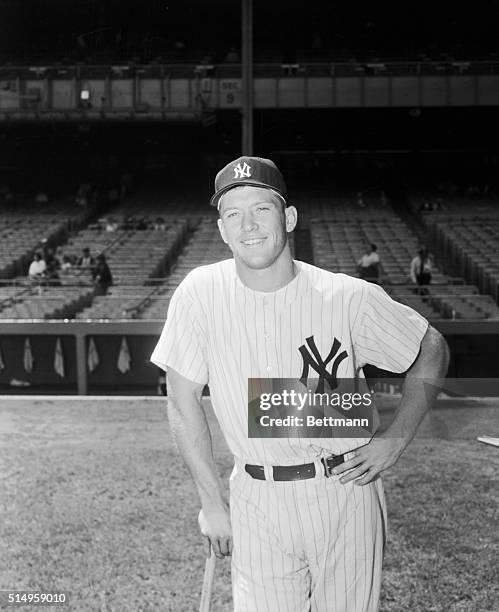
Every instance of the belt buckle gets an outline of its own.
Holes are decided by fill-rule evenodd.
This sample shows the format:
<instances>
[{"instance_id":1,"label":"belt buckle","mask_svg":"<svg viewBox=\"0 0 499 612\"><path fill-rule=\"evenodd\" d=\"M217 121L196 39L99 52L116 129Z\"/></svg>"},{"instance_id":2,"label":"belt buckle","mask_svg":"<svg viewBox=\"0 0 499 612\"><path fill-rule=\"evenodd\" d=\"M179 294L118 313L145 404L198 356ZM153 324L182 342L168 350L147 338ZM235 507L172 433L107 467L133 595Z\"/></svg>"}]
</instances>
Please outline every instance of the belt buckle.
<instances>
[{"instance_id":1,"label":"belt buckle","mask_svg":"<svg viewBox=\"0 0 499 612\"><path fill-rule=\"evenodd\" d=\"M327 463L327 460L325 456L321 457L321 463L322 463L324 467L326 479L331 477L330 469Z\"/></svg>"}]
</instances>

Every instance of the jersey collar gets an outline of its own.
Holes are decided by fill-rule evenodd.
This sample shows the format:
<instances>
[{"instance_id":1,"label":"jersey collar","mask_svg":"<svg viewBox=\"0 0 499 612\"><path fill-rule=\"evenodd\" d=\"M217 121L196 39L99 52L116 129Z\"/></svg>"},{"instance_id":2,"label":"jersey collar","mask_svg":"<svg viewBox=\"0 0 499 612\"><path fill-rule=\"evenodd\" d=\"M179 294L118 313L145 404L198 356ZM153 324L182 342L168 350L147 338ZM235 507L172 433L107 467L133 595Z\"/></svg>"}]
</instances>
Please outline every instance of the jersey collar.
<instances>
[{"instance_id":1,"label":"jersey collar","mask_svg":"<svg viewBox=\"0 0 499 612\"><path fill-rule=\"evenodd\" d=\"M256 291L244 285L237 274L234 261L234 265L235 286L237 291L243 291L247 297L251 296L257 302L273 302L277 307L287 305L295 301L309 290L310 284L304 269L303 263L297 260L293 260L297 270L296 274L292 280L284 286L275 291L267 292Z\"/></svg>"}]
</instances>

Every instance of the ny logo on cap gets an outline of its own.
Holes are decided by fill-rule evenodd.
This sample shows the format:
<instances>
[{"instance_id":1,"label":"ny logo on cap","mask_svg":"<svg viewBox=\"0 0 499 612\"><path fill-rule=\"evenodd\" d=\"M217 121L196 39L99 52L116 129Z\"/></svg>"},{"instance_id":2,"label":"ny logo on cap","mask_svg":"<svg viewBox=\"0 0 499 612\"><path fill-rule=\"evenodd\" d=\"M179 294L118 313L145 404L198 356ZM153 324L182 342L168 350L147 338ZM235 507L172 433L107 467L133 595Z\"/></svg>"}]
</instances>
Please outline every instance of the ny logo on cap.
<instances>
[{"instance_id":1,"label":"ny logo on cap","mask_svg":"<svg viewBox=\"0 0 499 612\"><path fill-rule=\"evenodd\" d=\"M251 168L245 161L244 164L238 163L234 168L234 178L236 179L249 178L251 175Z\"/></svg>"}]
</instances>

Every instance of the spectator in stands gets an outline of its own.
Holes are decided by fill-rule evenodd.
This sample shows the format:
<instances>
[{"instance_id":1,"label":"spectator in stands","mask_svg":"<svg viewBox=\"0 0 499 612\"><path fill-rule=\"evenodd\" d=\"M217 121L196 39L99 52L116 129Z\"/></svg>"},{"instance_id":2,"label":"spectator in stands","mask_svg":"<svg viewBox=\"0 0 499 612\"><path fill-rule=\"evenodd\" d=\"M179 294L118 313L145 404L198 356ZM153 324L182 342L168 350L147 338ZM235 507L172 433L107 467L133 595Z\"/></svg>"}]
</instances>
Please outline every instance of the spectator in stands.
<instances>
[{"instance_id":1,"label":"spectator in stands","mask_svg":"<svg viewBox=\"0 0 499 612\"><path fill-rule=\"evenodd\" d=\"M61 268L64 260L64 254L62 246L58 246L56 249L55 254L54 256L57 262L57 265L59 269Z\"/></svg>"},{"instance_id":2,"label":"spectator in stands","mask_svg":"<svg viewBox=\"0 0 499 612\"><path fill-rule=\"evenodd\" d=\"M165 231L166 229L166 225L165 220L161 217L157 217L154 224L154 230L159 231Z\"/></svg>"},{"instance_id":3,"label":"spectator in stands","mask_svg":"<svg viewBox=\"0 0 499 612\"><path fill-rule=\"evenodd\" d=\"M39 252L35 252L34 259L29 266L28 275L29 279L36 282L40 282L42 280L46 277L46 270L47 268L45 260L42 258L42 254Z\"/></svg>"},{"instance_id":4,"label":"spectator in stands","mask_svg":"<svg viewBox=\"0 0 499 612\"><path fill-rule=\"evenodd\" d=\"M117 223L113 217L109 217L109 219L107 220L105 228L106 232L113 232L117 231L118 227Z\"/></svg>"},{"instance_id":5,"label":"spectator in stands","mask_svg":"<svg viewBox=\"0 0 499 612\"><path fill-rule=\"evenodd\" d=\"M421 204L419 208L419 213L439 212L443 210L443 202L442 198L437 198L435 199L425 199Z\"/></svg>"},{"instance_id":6,"label":"spectator in stands","mask_svg":"<svg viewBox=\"0 0 499 612\"><path fill-rule=\"evenodd\" d=\"M410 276L413 283L421 287L431 284L432 274L432 267L433 269L432 259L433 259L426 246L424 246L418 251L418 255L411 260L410 271ZM420 290L420 295L427 295L429 294L428 290L424 288Z\"/></svg>"},{"instance_id":7,"label":"spectator in stands","mask_svg":"<svg viewBox=\"0 0 499 612\"><path fill-rule=\"evenodd\" d=\"M90 254L90 250L87 246L83 250L83 255L77 259L77 266L82 269L90 270L95 264L95 260Z\"/></svg>"},{"instance_id":8,"label":"spectator in stands","mask_svg":"<svg viewBox=\"0 0 499 612\"><path fill-rule=\"evenodd\" d=\"M60 286L61 284L60 277L58 271L58 267L56 258L52 258L49 263L47 263L46 275L47 279L47 284L50 286Z\"/></svg>"},{"instance_id":9,"label":"spectator in stands","mask_svg":"<svg viewBox=\"0 0 499 612\"><path fill-rule=\"evenodd\" d=\"M66 275L70 273L72 268L72 264L71 259L72 258L67 255L63 255L63 257L61 265L61 272Z\"/></svg>"},{"instance_id":10,"label":"spectator in stands","mask_svg":"<svg viewBox=\"0 0 499 612\"><path fill-rule=\"evenodd\" d=\"M374 244L370 244L366 250L365 254L358 260L358 267L359 277L370 282L376 283L379 281L380 271L380 258L377 252L377 246Z\"/></svg>"},{"instance_id":11,"label":"spectator in stands","mask_svg":"<svg viewBox=\"0 0 499 612\"><path fill-rule=\"evenodd\" d=\"M113 283L112 275L109 267L106 261L106 256L102 253L97 256L97 263L92 273L94 283L96 288L95 295L106 295L108 289Z\"/></svg>"},{"instance_id":12,"label":"spectator in stands","mask_svg":"<svg viewBox=\"0 0 499 612\"><path fill-rule=\"evenodd\" d=\"M47 269L47 271L50 269L56 269L60 266L54 252L54 248L45 245L44 254L44 258Z\"/></svg>"}]
</instances>

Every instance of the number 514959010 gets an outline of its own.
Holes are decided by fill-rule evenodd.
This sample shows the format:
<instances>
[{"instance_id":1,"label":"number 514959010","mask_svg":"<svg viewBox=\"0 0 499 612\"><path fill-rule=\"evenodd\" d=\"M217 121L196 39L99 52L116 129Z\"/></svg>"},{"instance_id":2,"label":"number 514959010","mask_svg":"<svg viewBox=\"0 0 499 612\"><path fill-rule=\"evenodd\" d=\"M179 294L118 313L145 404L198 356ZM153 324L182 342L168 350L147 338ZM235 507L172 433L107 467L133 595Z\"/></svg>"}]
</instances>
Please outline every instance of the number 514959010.
<instances>
[{"instance_id":1,"label":"number 514959010","mask_svg":"<svg viewBox=\"0 0 499 612\"><path fill-rule=\"evenodd\" d=\"M40 592L21 590L2 590L0 593L0 603L11 606L22 605L54 605L68 603L67 594L63 592Z\"/></svg>"}]
</instances>

